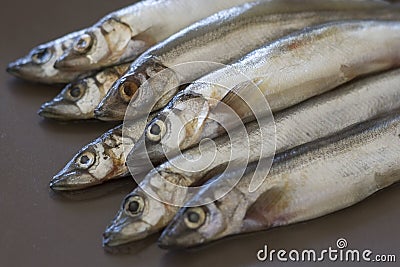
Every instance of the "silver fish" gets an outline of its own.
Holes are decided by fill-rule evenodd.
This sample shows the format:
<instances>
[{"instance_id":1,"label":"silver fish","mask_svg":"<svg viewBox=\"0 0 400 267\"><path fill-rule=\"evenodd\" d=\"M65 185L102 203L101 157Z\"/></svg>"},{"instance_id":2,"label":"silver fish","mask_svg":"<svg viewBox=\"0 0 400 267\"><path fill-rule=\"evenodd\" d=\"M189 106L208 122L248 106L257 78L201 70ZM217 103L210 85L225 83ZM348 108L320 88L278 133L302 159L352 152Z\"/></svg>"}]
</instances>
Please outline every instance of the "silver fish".
<instances>
[{"instance_id":1,"label":"silver fish","mask_svg":"<svg viewBox=\"0 0 400 267\"><path fill-rule=\"evenodd\" d=\"M76 71L69 71L59 70L53 67L56 61L72 44L77 37L82 35L84 31L78 31L55 40L38 46L31 50L28 55L13 62L8 65L7 70L9 73L15 76L29 81L45 83L49 84L68 83L72 81L82 74L82 72Z\"/></svg>"},{"instance_id":2,"label":"silver fish","mask_svg":"<svg viewBox=\"0 0 400 267\"><path fill-rule=\"evenodd\" d=\"M308 26L330 21L349 19L390 19L399 18L399 6L391 6L386 3L371 1L358 2L337 0L327 1L308 0L304 1L288 0L274 0L272 1L260 1L249 3L219 12L188 27L148 50L135 61L128 72L119 80L113 86L96 110L96 118L108 121L118 121L124 118L129 103L130 107L129 118L134 119L143 115L149 110L157 110L163 108L181 88L179 85L189 83L227 64L237 60L248 53L278 38ZM161 72L166 78L153 78L159 77ZM197 62L190 65L182 64L188 62Z\"/></svg>"},{"instance_id":3,"label":"silver fish","mask_svg":"<svg viewBox=\"0 0 400 267\"><path fill-rule=\"evenodd\" d=\"M131 64L123 64L121 65L107 68L93 75L80 79L79 79L68 85L52 100L42 105L38 113L42 117L60 120L73 120L94 119L94 110L106 94L111 87L112 84L126 72L130 65Z\"/></svg>"},{"instance_id":4,"label":"silver fish","mask_svg":"<svg viewBox=\"0 0 400 267\"><path fill-rule=\"evenodd\" d=\"M270 124L261 124L261 129L257 122L247 123L248 142L243 140L247 139L242 135L240 140L234 140L226 136L216 139L212 142L202 144L200 148L195 148L184 151L182 155L174 158L151 171L137 188L125 198L117 215L104 234L104 243L108 246L114 246L138 240L160 230L167 225L180 208L162 203L142 190L145 189L157 195L161 199L171 203L182 199L191 198L186 191L181 196L176 190L159 189L154 185L159 177L181 185L191 186L224 171L228 164L238 162L233 167L239 167L242 162L254 162L260 159L260 156L269 157L273 156L275 146L278 153L335 133L347 127L367 120L371 118L400 108L400 69L398 69L360 80L304 102L276 114L275 118L276 140L268 136ZM233 153L233 149L243 152Z\"/></svg>"},{"instance_id":5,"label":"silver fish","mask_svg":"<svg viewBox=\"0 0 400 267\"><path fill-rule=\"evenodd\" d=\"M312 146L299 147L278 156L270 172L265 172L266 179L260 188L253 193L249 193L248 188L252 173L247 174L234 189L214 203L194 208L185 208L180 211L162 235L159 241L160 246L164 248L191 247L232 235L264 230L274 227L285 225L316 218L353 205L361 201L376 192L400 180L400 116L398 112L393 115L368 122L316 143ZM219 177L218 182L210 186L197 197L201 197L204 193L219 194L230 182L229 177Z\"/></svg>"},{"instance_id":6,"label":"silver fish","mask_svg":"<svg viewBox=\"0 0 400 267\"><path fill-rule=\"evenodd\" d=\"M170 157L175 155L180 151L198 144L205 137L214 138L237 125L230 125L231 116L220 111L219 106L227 105L235 111L235 115L246 121L252 120L253 114L240 98L245 97L249 105L256 106L264 94L272 111L275 112L332 89L357 77L379 71L390 69L400 64L400 23L379 21L351 21L349 22L336 22L310 28L283 38L251 53L237 62L197 80L176 96L157 116L147 127L143 136L128 156L128 159L140 163L136 170L145 171L151 169L152 164L147 161L149 157L153 163L162 162L166 155ZM218 122L207 118L219 118ZM260 90L253 87L255 83Z\"/></svg>"},{"instance_id":7,"label":"silver fish","mask_svg":"<svg viewBox=\"0 0 400 267\"><path fill-rule=\"evenodd\" d=\"M64 54L55 64L56 68L63 69L91 70L131 61L153 45L165 39L178 31L203 18L211 15L221 10L250 1L248 0L204 0L200 1L194 0L145 0L110 14L88 29L77 38L71 49L67 50Z\"/></svg>"},{"instance_id":8,"label":"silver fish","mask_svg":"<svg viewBox=\"0 0 400 267\"><path fill-rule=\"evenodd\" d=\"M124 150L129 151L135 144L146 124L154 115L152 115L147 119L146 117L131 124L120 125L109 131L93 141L80 150L72 159L58 174L54 176L50 183L50 187L54 190L59 191L69 191L83 189L97 185L113 179L124 177L129 175L129 171L125 164L126 156Z\"/></svg>"}]
</instances>

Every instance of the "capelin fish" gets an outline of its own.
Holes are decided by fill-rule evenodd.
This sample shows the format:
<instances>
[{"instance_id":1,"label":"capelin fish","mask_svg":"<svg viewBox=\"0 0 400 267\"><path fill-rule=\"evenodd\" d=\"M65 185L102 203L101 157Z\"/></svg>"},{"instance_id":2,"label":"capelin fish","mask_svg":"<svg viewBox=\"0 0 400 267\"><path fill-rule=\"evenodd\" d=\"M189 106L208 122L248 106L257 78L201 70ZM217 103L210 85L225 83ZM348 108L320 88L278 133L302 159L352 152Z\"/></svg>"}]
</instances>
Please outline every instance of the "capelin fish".
<instances>
[{"instance_id":1,"label":"capelin fish","mask_svg":"<svg viewBox=\"0 0 400 267\"><path fill-rule=\"evenodd\" d=\"M191 186L202 182L213 176L227 171L228 165L233 163L232 168L240 168L243 163L255 162L262 157L273 157L274 148L279 153L293 148L336 133L345 128L400 108L400 69L398 69L359 80L327 93L313 98L283 111L279 112L275 115L275 128L270 124L248 123L246 127L248 140L239 132L240 139L236 139L226 136L220 137L211 142L204 143L199 147L184 151L182 155L176 157L152 170L138 187L125 198L117 215L104 234L104 245L109 246L115 246L141 239L164 228L178 211L178 207L162 203L143 191L155 193L158 199L172 203L176 203L190 197L187 193L182 195L175 190L161 189L157 188L157 181L160 177L179 185ZM274 133L276 128L276 140L268 134Z\"/></svg>"},{"instance_id":2,"label":"capelin fish","mask_svg":"<svg viewBox=\"0 0 400 267\"><path fill-rule=\"evenodd\" d=\"M123 64L118 66L108 68L99 72L98 73L75 81L64 88L59 95L58 95L52 100L42 105L38 113L42 117L60 120L77 120L94 119L94 110L109 90L114 82L124 74L129 68L130 64Z\"/></svg>"},{"instance_id":3,"label":"capelin fish","mask_svg":"<svg viewBox=\"0 0 400 267\"><path fill-rule=\"evenodd\" d=\"M125 160L126 156L124 150L129 150L133 147L140 136L146 124L154 115L150 115L149 119L145 118L136 121L132 123L118 126L104 134L87 145L78 152L73 158L58 174L54 176L50 183L50 187L54 190L59 191L70 191L88 188L105 182L114 179L124 177L129 175L129 171L125 164Z\"/></svg>"},{"instance_id":4,"label":"capelin fish","mask_svg":"<svg viewBox=\"0 0 400 267\"><path fill-rule=\"evenodd\" d=\"M376 192L400 180L400 116L398 112L393 115L368 122L316 143L312 146L299 147L278 156L269 174L265 173L266 178L261 187L253 193L248 193L249 183L252 177L251 173L245 176L234 189L214 203L194 208L185 208L180 211L158 241L162 248L180 248L191 247L207 243L227 236L263 230L316 218L356 204ZM229 177L219 177L219 181L208 188L202 193L217 194L229 184Z\"/></svg>"},{"instance_id":5,"label":"capelin fish","mask_svg":"<svg viewBox=\"0 0 400 267\"><path fill-rule=\"evenodd\" d=\"M339 0L333 1L323 1L309 0L303 1L283 0L274 0L272 1L260 1L249 3L219 12L184 29L146 51L138 59L134 61L130 69L121 79L116 82L96 110L96 118L108 121L121 120L127 115L132 119L140 117L150 111L158 110L164 107L178 91L185 88L179 85L192 82L197 79L238 59L258 48L290 33L308 26L330 21L350 19L399 19L399 6L392 6L385 3L373 1L352 2ZM130 112L125 115L128 105L130 105Z\"/></svg>"},{"instance_id":6,"label":"capelin fish","mask_svg":"<svg viewBox=\"0 0 400 267\"><path fill-rule=\"evenodd\" d=\"M84 72L74 71L76 70L66 71L53 68L56 61L73 43L76 38L82 35L84 31L78 31L55 40L38 46L32 49L28 55L9 64L6 71L17 77L30 81L50 84L67 83L71 82Z\"/></svg>"},{"instance_id":7,"label":"capelin fish","mask_svg":"<svg viewBox=\"0 0 400 267\"><path fill-rule=\"evenodd\" d=\"M220 111L219 107L226 105L232 108L243 121L252 121L253 113L248 109L259 105L260 96L264 95L268 102L270 109L274 112L284 109L311 97L325 92L360 76L392 68L400 65L400 23L387 21L348 21L331 23L310 28L283 38L254 51L235 63L212 73L194 82L172 100L147 127L143 136L128 156L128 160L144 162L149 158L154 163L162 162L166 156L174 156L180 151L198 144L204 137L213 138L236 126L230 123L233 117ZM150 168L150 163L136 168ZM217 122L208 118L219 118ZM243 103L244 97L247 103Z\"/></svg>"},{"instance_id":8,"label":"capelin fish","mask_svg":"<svg viewBox=\"0 0 400 267\"><path fill-rule=\"evenodd\" d=\"M211 15L221 10L225 9L248 2L250 0L204 0L200 1L192 0L145 0L110 14L88 29L76 39L71 49L67 50L61 58L55 64L56 68L62 69L91 70L127 62L134 59L150 47L182 29L201 19Z\"/></svg>"}]
</instances>

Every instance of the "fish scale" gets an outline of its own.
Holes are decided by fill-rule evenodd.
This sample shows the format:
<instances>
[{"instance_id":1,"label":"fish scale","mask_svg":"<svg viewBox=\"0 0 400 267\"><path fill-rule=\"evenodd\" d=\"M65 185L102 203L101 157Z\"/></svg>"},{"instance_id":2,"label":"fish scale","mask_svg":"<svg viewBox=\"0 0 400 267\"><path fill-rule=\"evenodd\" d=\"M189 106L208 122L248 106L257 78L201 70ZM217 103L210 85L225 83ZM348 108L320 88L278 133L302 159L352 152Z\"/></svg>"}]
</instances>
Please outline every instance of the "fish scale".
<instances>
[{"instance_id":1,"label":"fish scale","mask_svg":"<svg viewBox=\"0 0 400 267\"><path fill-rule=\"evenodd\" d=\"M350 206L364 199L377 191L386 187L400 180L400 114L399 109L395 112L347 129L334 136L328 137L312 144L295 148L278 156L270 171L265 172L266 178L261 186L255 192L249 193L248 188L249 182L252 177L252 171L240 181L236 188L220 199L217 208L214 203L197 208L185 208L181 210L161 236L160 245L165 248L187 247L196 246L231 235L264 230L274 227L312 219ZM199 212L199 208L207 214L197 227L189 229L186 225L184 218L188 212ZM231 203L236 203L240 198L241 202L238 208L232 207ZM214 184L205 190L212 193ZM224 180L217 183L230 181L227 176ZM276 198L270 197L277 192ZM202 197L201 193L196 198Z\"/></svg>"},{"instance_id":2,"label":"fish scale","mask_svg":"<svg viewBox=\"0 0 400 267\"><path fill-rule=\"evenodd\" d=\"M217 12L231 7L249 2L249 0L204 0L200 1L190 0L166 0L162 1L154 0L145 0L110 14L103 18L97 23L86 30L84 34L76 40L75 45L65 52L57 61L55 66L60 69L92 70L124 63L134 59L149 48L173 34L201 19L211 15ZM83 51L80 50L80 44L82 44Z\"/></svg>"},{"instance_id":3,"label":"fish scale","mask_svg":"<svg viewBox=\"0 0 400 267\"><path fill-rule=\"evenodd\" d=\"M316 169L315 173L325 173L327 172L334 173L339 177L350 177L369 169L372 171L369 166L374 166L377 168L379 162L384 162L389 165L399 163L399 158L398 160L400 150L398 146L394 146L393 139L390 139L391 142L387 145L385 140L383 144L379 143L374 143L374 149L366 151L364 146L354 149L352 144L348 144L352 149L345 146L344 151L348 150L355 154L360 153L369 154L369 157L366 157L354 159L351 155L346 155L338 154L341 156L335 158L335 161L330 164L328 162L324 161L314 167ZM315 191L323 197L325 195L330 195L330 188L334 188L338 186L338 181L333 179L331 180L326 179L321 182L325 187L326 191ZM374 184L373 179L366 189L369 191L374 191L380 189L380 187ZM304 195L304 191L300 191L294 198L298 198L299 202L303 203L302 199ZM362 136L362 138L369 139L378 138L376 134ZM379 148L383 145L385 145L385 153L379 153ZM307 217L287 221L286 223L290 223L299 220L305 220ZM358 194L356 190L355 196L365 198L365 194ZM337 192L346 192L345 188L337 188ZM338 165L342 166L340 171L336 169ZM379 172L381 169L376 169L372 172ZM347 182L342 186L350 186ZM314 178L309 182L315 182ZM389 139L390 135L384 137ZM314 162L310 162L309 165L314 164ZM325 152L323 149L320 154ZM309 209L305 208L304 210L308 211ZM365 143L359 145L365 145L366 141ZM360 200L356 198L356 201ZM289 212L290 215L293 212ZM295 211L293 214L297 214ZM332 186L328 185L331 183ZM351 197L352 194L348 195Z\"/></svg>"},{"instance_id":4,"label":"fish scale","mask_svg":"<svg viewBox=\"0 0 400 267\"><path fill-rule=\"evenodd\" d=\"M112 224L107 228L104 242L108 245L112 246L131 241L138 240L165 227L175 214L179 208L165 203L182 203L185 197L189 199L188 190L184 191L172 189L170 185L163 183L163 179L173 182L186 181L179 186L192 186L202 180L209 178L211 170L219 169L214 175L223 172L228 162L233 163L235 168L235 162L241 163L244 159L254 163L259 159L262 151L265 157L273 156L274 138L262 135L272 124L262 124L260 129L257 122L253 122L246 125L250 147L242 138L232 140L225 136L216 139L212 142L203 143L201 149L195 148L184 151L182 155L171 159L149 172L137 188L126 197L114 221L118 227ZM332 156L332 150L326 149L315 154L305 152L315 147L314 142L321 138L332 135L338 135L339 131L395 109L400 108L400 68L357 80L342 86L337 89L311 99L275 114L275 122L277 142L276 147L277 155L274 161L279 163L273 169L271 173L288 170L287 175L292 171L296 171L296 167L291 165L290 159L302 154L302 164L297 164L298 168L304 167L307 161L312 164L311 158L319 158L324 159ZM135 196L140 196L146 204L142 215L131 216L126 211L125 207ZM349 149L355 149L355 141L346 143L330 139L334 144ZM367 139L372 140L376 135L371 135L364 134L362 138L355 139L360 144L365 144ZM151 212L162 204L164 213L156 217ZM218 183L223 189L231 184L229 177ZM246 195L248 186L233 189L233 191ZM243 153L232 154L232 146ZM237 205L237 209L244 213L245 206ZM140 227L146 221L147 228ZM199 159L193 162L186 159ZM293 149L302 145L302 149ZM148 196L149 191L154 195ZM194 170L201 166L201 170ZM216 190L215 196L220 191ZM159 202L156 198L165 202ZM210 157L212 161L208 164Z\"/></svg>"},{"instance_id":5,"label":"fish scale","mask_svg":"<svg viewBox=\"0 0 400 267\"><path fill-rule=\"evenodd\" d=\"M254 118L254 114L245 106L236 91L247 97L251 105L263 96L267 101L272 112L277 112L315 96L333 89L358 77L386 70L397 67L400 62L400 56L398 52L400 47L399 28L400 24L396 21L363 21L354 21L335 22L308 28L302 31L289 35L255 50L238 61L221 69L215 71L194 82L176 96L147 127L139 145L134 148L128 156L129 160L140 162L141 165L134 165L135 169L148 172L151 164L142 164L149 158L152 163L157 164L165 160L166 153L170 157L196 145L205 137L214 138L239 125L236 123L230 124L233 117L228 114L222 117L219 107L226 105L232 108L242 120L246 122ZM164 125L168 134L160 134L155 142L147 133L155 123ZM205 118L202 123L194 124L186 122L195 121L199 114L205 114ZM146 149L148 153L144 160L141 152ZM177 141L174 137L180 134L181 138ZM258 85L259 91L254 88L254 83ZM346 53L342 53L342 47L346 49ZM331 50L328 45L337 47ZM295 48L291 47L293 43L297 44ZM219 118L217 122L212 117ZM224 129L223 124L228 124ZM190 97L196 94L196 98ZM168 151L163 150L167 147Z\"/></svg>"},{"instance_id":6,"label":"fish scale","mask_svg":"<svg viewBox=\"0 0 400 267\"><path fill-rule=\"evenodd\" d=\"M398 87L396 75L400 75L397 69L395 71L384 74L369 85L368 83L376 78L369 78L349 86L348 89L342 89L342 95L337 93L340 91L334 91L320 97L320 101L310 101L300 106L300 108L295 107L286 111L275 117L278 133L285 133L284 129L293 129L294 134L290 133L289 135L281 134L277 134L277 146L281 147L281 151L288 149L299 143L298 140L303 139L311 141L311 136L317 136L322 133L327 129L343 128L346 125L350 125L355 122L352 116L354 114L361 114L363 120L375 114L374 109L381 110L389 110L397 106L397 101L393 101L393 96L396 100L400 95L396 89ZM374 87L378 88L383 86L389 88L393 95L379 94ZM340 108L335 108L338 104L338 98L345 102L340 104ZM357 85L365 88L362 90L353 90ZM310 108L312 104L317 106L315 109ZM323 105L327 108L323 109L317 109ZM321 125L314 125L317 120ZM310 112L308 111L319 110L319 112ZM335 114L330 114L333 109ZM348 95L346 99L343 94ZM387 79L389 76L394 77Z\"/></svg>"},{"instance_id":7,"label":"fish scale","mask_svg":"<svg viewBox=\"0 0 400 267\"><path fill-rule=\"evenodd\" d=\"M126 114L131 119L140 118L147 110L157 110L162 108L174 97L174 93L182 89L177 86L181 84L189 83L223 66L241 58L248 53L272 41L285 35L308 26L331 21L353 19L399 19L399 13L394 11L399 7L393 5L389 10L387 3L372 1L357 2L341 1L317 1L313 0L301 1L286 0L282 1L259 1L225 10L194 24L146 51L132 65L130 69L113 87L99 105L97 109L96 118L103 120L122 120ZM173 71L169 74L169 82L176 86L164 86L164 81L154 81L154 84L143 84L138 77L152 69L155 64L159 70L154 71L154 75L167 68ZM130 96L131 101L124 101L119 92L125 86L131 86L138 89L134 96ZM195 65L185 64L200 61L204 63ZM173 93L165 95L165 91L173 89ZM157 105L153 106L155 97L158 101ZM130 107L129 112L125 114L129 103ZM203 62L215 62L215 64L207 63Z\"/></svg>"}]
</instances>

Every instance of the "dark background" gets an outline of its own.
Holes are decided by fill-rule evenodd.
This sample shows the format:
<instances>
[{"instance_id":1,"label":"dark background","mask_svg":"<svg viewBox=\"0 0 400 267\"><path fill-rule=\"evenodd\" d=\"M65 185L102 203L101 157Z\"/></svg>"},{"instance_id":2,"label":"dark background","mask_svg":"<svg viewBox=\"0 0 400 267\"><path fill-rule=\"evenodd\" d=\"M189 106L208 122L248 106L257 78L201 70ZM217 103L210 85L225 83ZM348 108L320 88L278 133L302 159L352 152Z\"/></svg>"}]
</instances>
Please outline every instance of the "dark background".
<instances>
[{"instance_id":1,"label":"dark background","mask_svg":"<svg viewBox=\"0 0 400 267\"><path fill-rule=\"evenodd\" d=\"M34 46L69 32L89 25L109 12L132 2L127 0L84 0L56 1L52 0L18 1L4 2L0 10L0 53L0 206L0 266L177 266L283 266L283 263L259 263L256 259L256 252L266 244L272 249L312 248L319 249L335 246L336 240L341 237L346 237L351 248L370 249L377 253L397 254L398 261L400 240L399 221L400 186L396 185L351 208L309 222L225 240L199 250L191 251L166 252L156 247L154 238L140 243L132 248L119 251L105 252L101 245L101 234L115 214L124 195L131 190L132 185L128 179L123 183L117 183L101 186L89 192L71 195L56 195L48 187L49 181L81 147L114 125L94 122L64 124L41 119L36 113L41 103L53 98L61 87L52 87L26 83L13 78L4 71L7 63L25 54ZM318 264L303 263L304 267ZM328 263L336 266L345 265L340 263ZM395 266L388 263L382 265Z\"/></svg>"}]
</instances>

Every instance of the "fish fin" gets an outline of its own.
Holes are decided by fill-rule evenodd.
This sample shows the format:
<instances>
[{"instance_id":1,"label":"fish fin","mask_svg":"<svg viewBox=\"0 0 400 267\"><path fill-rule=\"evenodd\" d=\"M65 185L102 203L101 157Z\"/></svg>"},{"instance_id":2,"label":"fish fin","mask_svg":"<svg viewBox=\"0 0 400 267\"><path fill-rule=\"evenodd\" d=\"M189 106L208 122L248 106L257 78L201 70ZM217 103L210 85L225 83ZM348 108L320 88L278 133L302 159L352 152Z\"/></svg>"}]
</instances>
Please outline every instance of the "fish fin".
<instances>
[{"instance_id":1,"label":"fish fin","mask_svg":"<svg viewBox=\"0 0 400 267\"><path fill-rule=\"evenodd\" d=\"M196 130L192 132L194 133L193 134L194 140L198 140L200 141L202 136L203 130L205 126L205 122L206 123L209 116L210 110L207 101L205 101L202 106L202 108L198 114L197 115L196 119L191 122L193 126L192 128Z\"/></svg>"},{"instance_id":2,"label":"fish fin","mask_svg":"<svg viewBox=\"0 0 400 267\"><path fill-rule=\"evenodd\" d=\"M266 101L264 96L257 86L257 80L252 81L246 81L237 85L233 88L225 95L221 101L216 107L216 109L220 109L220 105L226 105L232 108L237 114L241 118L246 122L249 119L254 117L253 110L263 110L265 107L265 103Z\"/></svg>"},{"instance_id":3,"label":"fish fin","mask_svg":"<svg viewBox=\"0 0 400 267\"><path fill-rule=\"evenodd\" d=\"M243 226L247 232L247 230L255 230L261 227L263 228L272 226L274 222L274 211L278 210L281 205L280 201L284 195L284 187L278 184L273 186L265 192L259 196L252 206L248 209L244 218Z\"/></svg>"}]
</instances>

